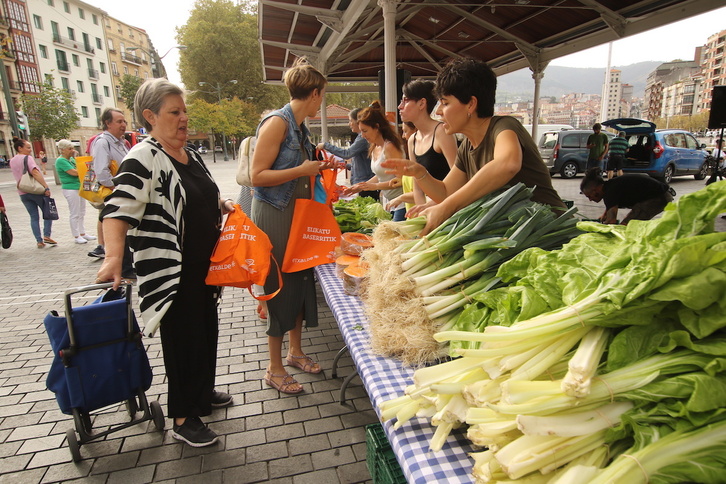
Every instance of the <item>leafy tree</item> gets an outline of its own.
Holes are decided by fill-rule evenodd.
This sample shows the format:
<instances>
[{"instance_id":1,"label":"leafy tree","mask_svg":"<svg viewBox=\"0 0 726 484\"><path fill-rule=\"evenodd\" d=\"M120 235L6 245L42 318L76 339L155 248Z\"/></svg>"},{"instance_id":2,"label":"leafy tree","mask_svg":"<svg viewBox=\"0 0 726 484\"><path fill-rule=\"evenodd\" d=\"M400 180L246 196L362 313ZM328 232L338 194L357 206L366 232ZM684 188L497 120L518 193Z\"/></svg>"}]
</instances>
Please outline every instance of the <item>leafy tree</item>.
<instances>
[{"instance_id":1,"label":"leafy tree","mask_svg":"<svg viewBox=\"0 0 726 484\"><path fill-rule=\"evenodd\" d=\"M259 113L266 109L276 109L284 105L289 98L284 87L262 84L262 64L257 37L257 21L256 6L249 0L243 0L239 6L230 0L197 0L186 24L178 29L177 42L188 47L180 53L180 70L183 83L193 89L201 82L219 83L221 87L221 98L235 97L251 102L256 108L255 119L259 119ZM217 102L218 98L216 92L210 94L198 92L193 96L211 102ZM228 83L232 80L238 80L236 84Z\"/></svg>"},{"instance_id":2,"label":"leafy tree","mask_svg":"<svg viewBox=\"0 0 726 484\"><path fill-rule=\"evenodd\" d=\"M326 94L326 104L336 104L349 109L368 107L373 101L378 99L379 97L378 93L365 92L357 93L353 92L339 93L327 93ZM355 83L346 83L342 85L358 85Z\"/></svg>"},{"instance_id":3,"label":"leafy tree","mask_svg":"<svg viewBox=\"0 0 726 484\"><path fill-rule=\"evenodd\" d=\"M210 103L200 99L193 100L186 106L189 117L189 125L192 129L203 132L211 132L225 135L231 137L242 138L254 134L259 120L255 106L234 96L231 100L224 99L218 103Z\"/></svg>"},{"instance_id":4,"label":"leafy tree","mask_svg":"<svg viewBox=\"0 0 726 484\"><path fill-rule=\"evenodd\" d=\"M248 102L243 101L236 97L230 100L224 99L219 103L220 125L216 131L218 131L226 135L241 138L254 134L259 121L255 106Z\"/></svg>"},{"instance_id":5,"label":"leafy tree","mask_svg":"<svg viewBox=\"0 0 726 484\"><path fill-rule=\"evenodd\" d=\"M121 98L133 115L134 109L134 101L136 93L141 85L144 81L142 78L128 74L124 74L120 81L120 90Z\"/></svg>"},{"instance_id":6,"label":"leafy tree","mask_svg":"<svg viewBox=\"0 0 726 484\"><path fill-rule=\"evenodd\" d=\"M77 128L80 118L74 107L73 99L68 91L53 86L51 76L41 85L39 94L24 93L21 97L23 109L27 117L30 130L30 135L33 140L40 140L44 138L55 139L68 138L73 130Z\"/></svg>"},{"instance_id":7,"label":"leafy tree","mask_svg":"<svg viewBox=\"0 0 726 484\"><path fill-rule=\"evenodd\" d=\"M191 100L187 105L187 113L189 117L189 127L194 130L204 132L208 132L213 130L219 125L217 105L207 102L202 99Z\"/></svg>"}]
</instances>

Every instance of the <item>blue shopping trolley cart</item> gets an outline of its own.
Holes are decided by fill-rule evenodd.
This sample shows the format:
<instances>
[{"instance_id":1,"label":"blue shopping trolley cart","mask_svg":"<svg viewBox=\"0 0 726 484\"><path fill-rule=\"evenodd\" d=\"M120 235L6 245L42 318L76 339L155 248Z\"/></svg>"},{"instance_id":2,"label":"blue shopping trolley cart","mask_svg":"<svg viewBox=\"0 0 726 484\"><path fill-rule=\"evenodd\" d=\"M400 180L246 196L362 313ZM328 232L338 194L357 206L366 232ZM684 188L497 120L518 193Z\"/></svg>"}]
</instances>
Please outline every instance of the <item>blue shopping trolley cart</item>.
<instances>
[{"instance_id":1,"label":"blue shopping trolley cart","mask_svg":"<svg viewBox=\"0 0 726 484\"><path fill-rule=\"evenodd\" d=\"M57 311L52 311L45 317L44 322L54 355L46 382L47 388L54 392L61 411L73 417L75 429L69 429L66 434L73 461L81 461L80 446L104 437L109 434L152 419L157 430L163 430L165 425L164 414L158 401L148 402L145 393L151 386L152 372L147 355L142 343L142 336L132 308L132 287L129 283L118 290L110 289L113 284L98 284L66 290L64 315L59 315ZM103 431L93 432L91 412L112 405L125 402L130 421L113 426ZM108 289L105 293L89 305L73 307L71 298L74 294Z\"/></svg>"}]
</instances>

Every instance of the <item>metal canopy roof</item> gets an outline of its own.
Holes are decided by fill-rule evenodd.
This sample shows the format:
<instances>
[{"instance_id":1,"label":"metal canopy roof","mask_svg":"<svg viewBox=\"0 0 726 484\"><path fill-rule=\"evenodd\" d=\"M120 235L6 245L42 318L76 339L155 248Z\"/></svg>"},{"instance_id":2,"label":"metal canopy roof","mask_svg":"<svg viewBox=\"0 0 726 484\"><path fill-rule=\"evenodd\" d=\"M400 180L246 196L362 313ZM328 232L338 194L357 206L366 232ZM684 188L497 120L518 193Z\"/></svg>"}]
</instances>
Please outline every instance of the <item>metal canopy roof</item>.
<instances>
[{"instance_id":1,"label":"metal canopy roof","mask_svg":"<svg viewBox=\"0 0 726 484\"><path fill-rule=\"evenodd\" d=\"M495 0L487 1L443 0L259 0L259 36L265 83L280 83L283 72L299 56L305 56L334 82L378 81L378 72L384 68L384 22L381 4L391 2L396 4L395 52L397 68L409 70L413 78L434 76L450 58L468 56L486 61L498 75L528 67L540 72L553 59L722 7L723 0ZM643 45L644 50L658 47Z\"/></svg>"}]
</instances>

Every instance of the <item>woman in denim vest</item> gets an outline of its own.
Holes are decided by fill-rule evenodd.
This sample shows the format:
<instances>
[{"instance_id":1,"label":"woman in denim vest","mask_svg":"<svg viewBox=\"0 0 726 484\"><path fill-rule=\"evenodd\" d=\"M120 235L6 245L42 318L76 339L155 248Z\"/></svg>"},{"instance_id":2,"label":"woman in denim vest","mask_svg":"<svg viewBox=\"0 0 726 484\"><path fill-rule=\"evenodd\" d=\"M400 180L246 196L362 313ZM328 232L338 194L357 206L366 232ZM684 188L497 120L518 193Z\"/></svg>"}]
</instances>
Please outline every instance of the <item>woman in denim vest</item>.
<instances>
[{"instance_id":1,"label":"woman in denim vest","mask_svg":"<svg viewBox=\"0 0 726 484\"><path fill-rule=\"evenodd\" d=\"M321 104L327 82L322 74L304 61L298 60L283 77L292 100L281 109L271 113L262 120L257 130L257 142L252 161L251 178L255 187L252 205L252 221L268 235L273 245L273 255L278 262L282 263L291 226L295 202L299 198L310 198L310 177L316 175L328 165L315 160L313 154L314 147L309 138L310 134L304 123L305 118L316 114ZM313 269L282 274L283 286L279 294L267 302L267 330L270 359L264 379L268 385L284 393L300 393L304 389L285 369L282 359L282 344L285 333L289 333L289 344L286 359L287 365L296 367L307 373L320 373L321 367L303 352L301 340L303 320L308 328L317 326L317 305ZM270 294L278 289L278 271L272 270L264 286L265 293Z\"/></svg>"}]
</instances>

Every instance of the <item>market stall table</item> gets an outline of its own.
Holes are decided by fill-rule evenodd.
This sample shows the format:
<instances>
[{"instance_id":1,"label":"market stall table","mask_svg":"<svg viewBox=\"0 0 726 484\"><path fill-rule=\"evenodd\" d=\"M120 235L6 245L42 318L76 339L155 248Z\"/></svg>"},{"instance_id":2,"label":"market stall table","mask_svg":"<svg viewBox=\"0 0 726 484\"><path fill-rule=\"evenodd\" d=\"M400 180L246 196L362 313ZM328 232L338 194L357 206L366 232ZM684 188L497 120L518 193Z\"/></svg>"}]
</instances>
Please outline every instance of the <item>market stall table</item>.
<instances>
[{"instance_id":1,"label":"market stall table","mask_svg":"<svg viewBox=\"0 0 726 484\"><path fill-rule=\"evenodd\" d=\"M316 267L316 273L327 302L333 313L356 368L372 403L380 418L378 406L381 402L403 395L405 388L413 382L413 369L396 360L377 356L371 353L367 328L368 324L360 298L345 294L340 278L336 277L334 263ZM414 417L398 430L393 430L393 421L388 421L382 425L406 478L409 483L425 484L433 482L462 483L473 483L471 473L473 461L467 454L474 450L462 430L454 430L440 452L429 452L429 442L435 431L427 419Z\"/></svg>"}]
</instances>

